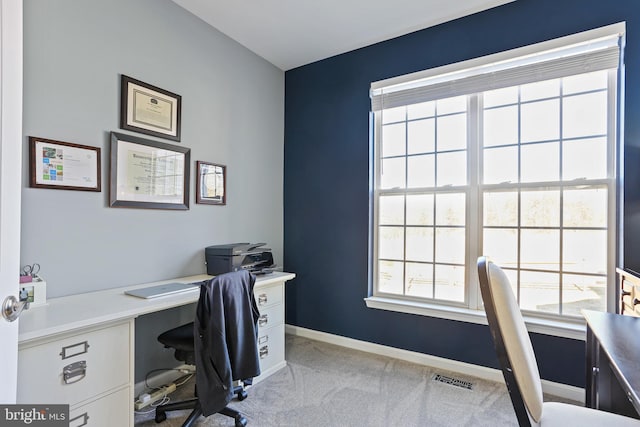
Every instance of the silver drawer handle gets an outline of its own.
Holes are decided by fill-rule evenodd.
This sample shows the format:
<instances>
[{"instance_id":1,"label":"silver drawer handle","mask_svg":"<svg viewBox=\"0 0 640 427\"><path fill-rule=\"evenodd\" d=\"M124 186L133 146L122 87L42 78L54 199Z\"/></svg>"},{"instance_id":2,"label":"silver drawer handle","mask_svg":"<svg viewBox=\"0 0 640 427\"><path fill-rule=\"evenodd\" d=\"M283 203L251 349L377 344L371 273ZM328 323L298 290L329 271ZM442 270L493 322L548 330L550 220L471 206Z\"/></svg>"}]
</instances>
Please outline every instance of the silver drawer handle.
<instances>
[{"instance_id":1,"label":"silver drawer handle","mask_svg":"<svg viewBox=\"0 0 640 427\"><path fill-rule=\"evenodd\" d=\"M258 304L261 305L265 305L268 301L268 299L267 294L260 294L258 297Z\"/></svg>"},{"instance_id":2,"label":"silver drawer handle","mask_svg":"<svg viewBox=\"0 0 640 427\"><path fill-rule=\"evenodd\" d=\"M267 342L268 342L268 335L265 335L258 338L258 344L263 344Z\"/></svg>"},{"instance_id":3,"label":"silver drawer handle","mask_svg":"<svg viewBox=\"0 0 640 427\"><path fill-rule=\"evenodd\" d=\"M90 346L89 345L87 340L83 342L63 347L60 353L62 360L75 356L82 354L87 353Z\"/></svg>"},{"instance_id":4,"label":"silver drawer handle","mask_svg":"<svg viewBox=\"0 0 640 427\"><path fill-rule=\"evenodd\" d=\"M268 356L269 355L269 351L268 346L264 346L259 349L259 357L262 359Z\"/></svg>"},{"instance_id":5,"label":"silver drawer handle","mask_svg":"<svg viewBox=\"0 0 640 427\"><path fill-rule=\"evenodd\" d=\"M258 325L262 327L268 324L268 315L266 314L264 314L260 316L258 320Z\"/></svg>"},{"instance_id":6,"label":"silver drawer handle","mask_svg":"<svg viewBox=\"0 0 640 427\"><path fill-rule=\"evenodd\" d=\"M80 361L68 365L63 368L63 376L65 384L70 384L75 383L83 379L86 375L86 361Z\"/></svg>"},{"instance_id":7,"label":"silver drawer handle","mask_svg":"<svg viewBox=\"0 0 640 427\"><path fill-rule=\"evenodd\" d=\"M84 426L88 424L88 420L89 418L88 413L84 413L70 420L69 421L69 426L72 427L80 427ZM79 420L82 419L82 424L73 424L75 420L76 421Z\"/></svg>"}]
</instances>

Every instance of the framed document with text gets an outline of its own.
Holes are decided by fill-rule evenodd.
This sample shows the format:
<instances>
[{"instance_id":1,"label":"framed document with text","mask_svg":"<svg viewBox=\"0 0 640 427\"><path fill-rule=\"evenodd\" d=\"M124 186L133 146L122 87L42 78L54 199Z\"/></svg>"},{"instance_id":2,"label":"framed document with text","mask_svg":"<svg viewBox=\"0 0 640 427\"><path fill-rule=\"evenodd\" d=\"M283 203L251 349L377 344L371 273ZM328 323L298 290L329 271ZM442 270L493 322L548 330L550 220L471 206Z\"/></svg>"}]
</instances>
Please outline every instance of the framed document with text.
<instances>
[{"instance_id":1,"label":"framed document with text","mask_svg":"<svg viewBox=\"0 0 640 427\"><path fill-rule=\"evenodd\" d=\"M111 132L110 155L110 206L116 207L146 208L184 210L189 210L189 193L190 149L183 147L136 137L115 132Z\"/></svg>"},{"instance_id":2,"label":"framed document with text","mask_svg":"<svg viewBox=\"0 0 640 427\"><path fill-rule=\"evenodd\" d=\"M65 142L33 137L29 137L29 165L30 187L55 189L76 190L101 192L101 163L100 148Z\"/></svg>"},{"instance_id":3,"label":"framed document with text","mask_svg":"<svg viewBox=\"0 0 640 427\"><path fill-rule=\"evenodd\" d=\"M181 96L132 78L122 74L121 79L121 98L120 127L123 129L147 134L180 142L181 122Z\"/></svg>"}]
</instances>

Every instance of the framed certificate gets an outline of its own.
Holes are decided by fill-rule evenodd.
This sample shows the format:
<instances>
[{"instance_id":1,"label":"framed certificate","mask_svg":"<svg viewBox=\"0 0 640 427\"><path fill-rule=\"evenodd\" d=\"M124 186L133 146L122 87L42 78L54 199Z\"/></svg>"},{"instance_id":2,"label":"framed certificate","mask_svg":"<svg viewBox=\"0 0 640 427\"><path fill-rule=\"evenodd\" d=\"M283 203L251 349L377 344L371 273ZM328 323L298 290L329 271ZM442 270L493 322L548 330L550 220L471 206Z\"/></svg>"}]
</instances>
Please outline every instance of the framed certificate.
<instances>
[{"instance_id":1,"label":"framed certificate","mask_svg":"<svg viewBox=\"0 0 640 427\"><path fill-rule=\"evenodd\" d=\"M112 132L110 147L110 206L116 207L146 208L184 210L189 210L189 193L190 149L183 147L161 142L149 140L128 135Z\"/></svg>"},{"instance_id":2,"label":"framed certificate","mask_svg":"<svg viewBox=\"0 0 640 427\"><path fill-rule=\"evenodd\" d=\"M181 96L124 75L121 75L121 107L120 128L176 141L180 141L181 123Z\"/></svg>"},{"instance_id":3,"label":"framed certificate","mask_svg":"<svg viewBox=\"0 0 640 427\"><path fill-rule=\"evenodd\" d=\"M35 137L29 137L29 147L30 187L56 189L77 190L101 192L101 163L100 148L65 142Z\"/></svg>"}]
</instances>

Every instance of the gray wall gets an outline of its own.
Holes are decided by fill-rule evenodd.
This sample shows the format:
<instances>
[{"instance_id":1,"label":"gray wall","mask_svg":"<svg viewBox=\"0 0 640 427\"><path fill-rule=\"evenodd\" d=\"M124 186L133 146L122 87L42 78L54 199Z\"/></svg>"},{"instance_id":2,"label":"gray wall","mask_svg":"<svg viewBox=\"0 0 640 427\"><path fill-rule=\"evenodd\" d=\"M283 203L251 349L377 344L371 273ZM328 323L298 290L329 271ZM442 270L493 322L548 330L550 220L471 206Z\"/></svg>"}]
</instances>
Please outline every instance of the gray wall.
<instances>
[{"instance_id":1,"label":"gray wall","mask_svg":"<svg viewBox=\"0 0 640 427\"><path fill-rule=\"evenodd\" d=\"M24 129L21 264L39 262L49 297L54 297L204 273L204 246L237 241L267 241L278 263L282 263L283 209L283 121L284 73L168 0L24 0ZM177 144L191 148L190 210L183 211L113 208L108 207L109 169L109 131L117 131L151 139L155 138L118 129L120 73L182 95L182 140ZM28 135L102 148L102 193L28 188ZM195 205L195 181L193 173L196 159L227 165L227 206ZM137 329L138 338L148 335L153 342L160 323L140 318ZM137 360L153 367L158 344L140 345ZM177 319L190 318L191 307L176 313ZM137 380L144 369L138 366Z\"/></svg>"}]
</instances>

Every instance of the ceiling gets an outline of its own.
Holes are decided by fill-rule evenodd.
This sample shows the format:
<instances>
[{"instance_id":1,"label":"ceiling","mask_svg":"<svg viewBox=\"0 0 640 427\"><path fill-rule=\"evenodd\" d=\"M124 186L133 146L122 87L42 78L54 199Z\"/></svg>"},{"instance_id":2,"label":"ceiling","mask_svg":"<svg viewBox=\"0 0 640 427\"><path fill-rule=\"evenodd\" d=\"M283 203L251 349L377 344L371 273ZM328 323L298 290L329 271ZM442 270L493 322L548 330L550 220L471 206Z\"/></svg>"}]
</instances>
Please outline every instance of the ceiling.
<instances>
[{"instance_id":1,"label":"ceiling","mask_svg":"<svg viewBox=\"0 0 640 427\"><path fill-rule=\"evenodd\" d=\"M515 0L312 0L172 0L220 31L283 70L287 70L345 52L497 6Z\"/></svg>"}]
</instances>

